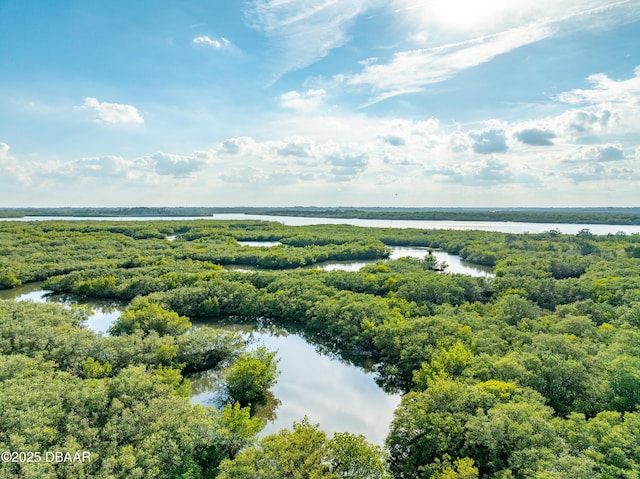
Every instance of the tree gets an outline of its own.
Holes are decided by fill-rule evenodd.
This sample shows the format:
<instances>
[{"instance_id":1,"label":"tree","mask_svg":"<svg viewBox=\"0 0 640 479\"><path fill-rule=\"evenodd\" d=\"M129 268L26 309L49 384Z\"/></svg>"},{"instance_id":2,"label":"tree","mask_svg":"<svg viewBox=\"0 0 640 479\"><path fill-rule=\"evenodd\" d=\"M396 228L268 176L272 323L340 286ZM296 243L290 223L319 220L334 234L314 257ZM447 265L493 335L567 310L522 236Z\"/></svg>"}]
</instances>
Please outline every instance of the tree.
<instances>
[{"instance_id":1,"label":"tree","mask_svg":"<svg viewBox=\"0 0 640 479\"><path fill-rule=\"evenodd\" d=\"M253 405L264 400L266 391L276 382L278 373L277 364L279 360L275 358L276 352L269 351L265 346L260 346L256 350L242 354L238 358L228 370L226 378L226 389L231 398L244 406Z\"/></svg>"},{"instance_id":2,"label":"tree","mask_svg":"<svg viewBox=\"0 0 640 479\"><path fill-rule=\"evenodd\" d=\"M246 407L242 409L239 403L231 404L228 402L214 419L214 442L223 453L233 460L240 450L254 442L257 434L264 426L264 422L261 418L255 417L251 417L250 408Z\"/></svg>"},{"instance_id":3,"label":"tree","mask_svg":"<svg viewBox=\"0 0 640 479\"><path fill-rule=\"evenodd\" d=\"M340 479L344 478L363 479L390 479L390 475L385 466L385 456L382 449L367 442L363 436L346 433L336 433L331 439L320 429L318 424L312 425L305 416L302 422L293 424L293 431L284 429L275 434L264 437L257 445L242 449L233 460L226 460L221 463L219 479Z\"/></svg>"},{"instance_id":4,"label":"tree","mask_svg":"<svg viewBox=\"0 0 640 479\"><path fill-rule=\"evenodd\" d=\"M155 331L160 335L168 335L177 336L187 331L191 326L189 319L174 312L166 310L159 305L151 302L146 298L135 298L109 330L112 335L116 336L124 334L130 334L139 329L147 333L151 331Z\"/></svg>"},{"instance_id":5,"label":"tree","mask_svg":"<svg viewBox=\"0 0 640 479\"><path fill-rule=\"evenodd\" d=\"M247 448L239 452L234 460L226 460L221 463L219 479L339 479L338 475L331 471L331 457L330 450L325 433L319 429L318 425L311 425L306 417L301 423L294 423L293 431L282 430L276 434L267 436L260 441L257 446Z\"/></svg>"},{"instance_id":6,"label":"tree","mask_svg":"<svg viewBox=\"0 0 640 479\"><path fill-rule=\"evenodd\" d=\"M332 470L338 474L340 478L367 479L390 479L391 475L386 466L386 456L381 448L367 442L364 436L347 433L341 433L337 432L329 442L329 446L331 451L331 462Z\"/></svg>"}]
</instances>

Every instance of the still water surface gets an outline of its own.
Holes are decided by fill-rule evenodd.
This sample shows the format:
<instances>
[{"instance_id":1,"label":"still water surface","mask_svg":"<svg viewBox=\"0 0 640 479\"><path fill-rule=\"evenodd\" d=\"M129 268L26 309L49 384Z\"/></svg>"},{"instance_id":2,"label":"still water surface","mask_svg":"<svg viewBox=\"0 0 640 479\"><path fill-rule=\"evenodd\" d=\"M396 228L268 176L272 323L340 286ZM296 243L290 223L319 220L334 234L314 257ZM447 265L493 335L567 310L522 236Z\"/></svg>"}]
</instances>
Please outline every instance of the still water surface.
<instances>
[{"instance_id":1,"label":"still water surface","mask_svg":"<svg viewBox=\"0 0 640 479\"><path fill-rule=\"evenodd\" d=\"M357 366L310 344L300 335L278 327L265 328L255 323L238 322L200 321L197 326L222 327L239 331L247 340L251 340L251 347L265 345L268 349L277 351L280 373L277 384L271 389L277 403L275 410L263 412L272 418L261 433L261 437L284 428L290 428L294 421L300 422L306 414L312 423L319 423L328 434L340 431L362 434L371 442L382 446L395 410L401 399L400 394L386 394L374 381L374 374L367 368ZM0 290L0 299L42 302L48 301L66 304L81 304L70 296L49 295L50 291L42 290L42 283L24 285L10 290ZM219 407L221 381L215 375L215 371L194 374L191 378L193 386L193 402ZM104 334L125 306L91 301L83 302L93 311L86 324L88 328Z\"/></svg>"},{"instance_id":2,"label":"still water surface","mask_svg":"<svg viewBox=\"0 0 640 479\"><path fill-rule=\"evenodd\" d=\"M333 218L311 217L297 217L242 214L217 214L212 216L197 217L81 217L61 216L57 217L41 216L29 216L22 218L0 218L0 221L38 221L61 220L77 221L82 220L107 221L148 221L161 220L165 221L200 220L248 220L275 221L286 225L295 226L330 224L344 224L367 227L434 229L473 230L492 231L517 234L526 233L541 233L552 230L558 230L562 233L569 234L575 234L584 229L588 229L594 234L603 235L621 232L628 234L640 234L640 225L577 224L555 223L500 222L478 221L410 220L375 219Z\"/></svg>"},{"instance_id":3,"label":"still water surface","mask_svg":"<svg viewBox=\"0 0 640 479\"><path fill-rule=\"evenodd\" d=\"M395 228L437 229L462 230L475 230L499 232L516 234L531 233L541 233L552 230L558 230L562 233L569 234L575 234L584 229L588 229L594 234L604 235L622 232L629 234L640 234L640 225L577 224L555 223L498 222L480 221L413 220L373 219L338 218L304 217L273 216L269 215L233 214L217 214L209 219L226 220L247 220L276 221L288 226L297 226L331 224L341 224L366 227Z\"/></svg>"},{"instance_id":4,"label":"still water surface","mask_svg":"<svg viewBox=\"0 0 640 479\"><path fill-rule=\"evenodd\" d=\"M441 251L433 251L432 253L440 264L446 264L445 273L452 273L463 274L473 276L483 276L488 277L493 276L492 268L487 266L477 265L463 261L459 256L454 255ZM363 260L359 261L336 261L316 264L310 267L321 269L327 271L341 270L348 271L357 271L366 265L378 263L381 260ZM410 246L406 247L392 246L389 258L393 260L405 257L424 259L427 254L429 249L425 247L418 247Z\"/></svg>"},{"instance_id":5,"label":"still water surface","mask_svg":"<svg viewBox=\"0 0 640 479\"><path fill-rule=\"evenodd\" d=\"M363 434L371 443L383 445L395 409L401 400L400 394L387 394L376 384L373 373L370 368L355 365L308 342L300 335L272 325L265 327L261 324L242 322L200 321L199 326L223 327L241 332L246 339L251 341L252 346L265 345L268 349L277 351L280 373L277 384L271 389L276 400L275 409L263 408L262 413L267 417L272 417L260 435L266 435L291 426L294 421L301 421L306 414L312 423L319 423L328 434L341 431ZM82 301L70 295L52 295L42 288L42 283L32 283L9 290L0 290L0 299L84 305L91 309L86 325L91 330L104 334L126 306L122 303L104 301ZM193 390L192 402L215 406L220 406L221 377L216 377L216 371L207 371L191 376ZM491 276L491 268L473 265L461 261L459 257L444 252L433 251L438 261L447 263L446 272L483 276ZM354 271L377 261L346 261L342 262L329 262L314 266L326 270L341 270ZM429 249L422 247L392 247L391 260L403 257L425 258ZM275 242L242 242L248 246L263 247L273 247Z\"/></svg>"},{"instance_id":6,"label":"still water surface","mask_svg":"<svg viewBox=\"0 0 640 479\"><path fill-rule=\"evenodd\" d=\"M331 435L335 432L345 431L363 435L374 444L383 445L394 411L401 399L401 395L385 393L375 382L373 373L368 369L355 365L312 345L298 334L288 332L281 327L257 328L255 324L227 323L223 327L242 332L244 337L251 341L251 347L265 345L268 349L277 351L279 374L278 381L271 389L278 404L275 410L258 410L258 415L272 416L260 436L271 434L283 428L290 428L293 422L300 422L306 415L312 424L319 423L324 431ZM194 393L192 401L207 405L219 406L221 399L217 378L205 372L190 376ZM198 325L216 323L199 322Z\"/></svg>"},{"instance_id":7,"label":"still water surface","mask_svg":"<svg viewBox=\"0 0 640 479\"><path fill-rule=\"evenodd\" d=\"M126 304L118 301L82 300L71 295L51 294L52 291L42 290L43 283L39 282L22 285L9 290L0 290L0 300L14 300L18 301L49 302L59 303L69 305L85 306L90 309L88 319L85 324L87 328L97 333L106 334L108 329L119 316L123 310Z\"/></svg>"},{"instance_id":8,"label":"still water surface","mask_svg":"<svg viewBox=\"0 0 640 479\"><path fill-rule=\"evenodd\" d=\"M280 373L277 384L271 389L277 403L275 409L263 408L263 414L271 419L260 435L266 435L291 426L294 421L301 421L306 414L312 423L318 423L329 435L342 430L363 435L372 443L382 445L387 434L394 410L400 402L400 395L386 393L376 384L373 373L370 368L355 365L308 342L300 335L272 325L268 327L254 322L248 323L210 321L197 324L237 330L254 346L265 345L268 349L277 351ZM92 330L104 334L126 306L122 303L104 301L82 301L70 295L50 295L48 291L42 289L42 283L32 283L9 290L0 290L0 299L84 305L92 309L85 326ZM215 375L215 370L191 376L193 388L192 402L216 406L220 405L220 395L221 379ZM491 275L491 268L464 263L459 257L438 251L433 251L439 262L446 262L448 272L482 276ZM346 262L329 262L315 266L325 270L338 270L357 271L362 267L375 261L350 261ZM406 257L423 258L429 253L426 247L392 247L391 259ZM274 246L273 242L243 242L249 246L264 247Z\"/></svg>"}]
</instances>

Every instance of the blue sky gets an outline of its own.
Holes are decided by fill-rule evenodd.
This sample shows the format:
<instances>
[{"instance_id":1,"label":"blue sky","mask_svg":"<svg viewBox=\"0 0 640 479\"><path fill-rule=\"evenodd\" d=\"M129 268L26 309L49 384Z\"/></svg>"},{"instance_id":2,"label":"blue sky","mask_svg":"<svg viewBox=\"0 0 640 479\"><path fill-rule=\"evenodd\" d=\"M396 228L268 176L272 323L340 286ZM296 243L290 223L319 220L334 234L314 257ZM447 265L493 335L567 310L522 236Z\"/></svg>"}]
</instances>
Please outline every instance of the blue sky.
<instances>
[{"instance_id":1,"label":"blue sky","mask_svg":"<svg viewBox=\"0 0 640 479\"><path fill-rule=\"evenodd\" d=\"M640 0L605 1L597 0L305 0L167 0L159 1L0 0L0 206L341 206L639 206L640 197Z\"/></svg>"}]
</instances>

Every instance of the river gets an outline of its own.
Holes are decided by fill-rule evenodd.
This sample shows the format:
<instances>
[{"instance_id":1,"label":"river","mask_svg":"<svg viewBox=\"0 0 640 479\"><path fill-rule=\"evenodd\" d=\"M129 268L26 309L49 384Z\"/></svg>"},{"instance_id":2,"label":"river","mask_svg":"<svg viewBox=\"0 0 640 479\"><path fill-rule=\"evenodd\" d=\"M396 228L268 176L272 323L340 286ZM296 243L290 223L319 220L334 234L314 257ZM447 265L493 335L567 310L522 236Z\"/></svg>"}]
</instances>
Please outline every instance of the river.
<instances>
[{"instance_id":1,"label":"river","mask_svg":"<svg viewBox=\"0 0 640 479\"><path fill-rule=\"evenodd\" d=\"M241 214L217 214L213 216L197 217L128 217L85 217L63 216L28 216L21 218L0 218L0 221L45 221L54 220L77 221L83 220L102 221L156 221L223 220L254 220L279 222L286 225L295 226L330 224L343 224L366 227L434 229L471 230L491 231L516 234L533 233L541 233L552 230L558 230L562 233L569 234L575 234L584 229L588 229L594 234L602 235L619 233L632 234L640 234L640 225L579 224L557 223L500 222L486 221L461 221L427 220L362 219L344 218L299 217Z\"/></svg>"},{"instance_id":2,"label":"river","mask_svg":"<svg viewBox=\"0 0 640 479\"><path fill-rule=\"evenodd\" d=\"M396 228L434 229L457 230L474 230L489 231L518 234L531 233L541 233L552 230L558 230L562 233L569 234L575 234L584 229L589 229L591 233L600 235L613 234L620 232L627 234L640 234L640 225L579 224L557 223L496 222L484 221L460 221L372 219L340 218L304 217L239 214L216 214L210 219L221 220L245 220L276 221L288 226L297 226L331 224L342 224L365 227Z\"/></svg>"}]
</instances>

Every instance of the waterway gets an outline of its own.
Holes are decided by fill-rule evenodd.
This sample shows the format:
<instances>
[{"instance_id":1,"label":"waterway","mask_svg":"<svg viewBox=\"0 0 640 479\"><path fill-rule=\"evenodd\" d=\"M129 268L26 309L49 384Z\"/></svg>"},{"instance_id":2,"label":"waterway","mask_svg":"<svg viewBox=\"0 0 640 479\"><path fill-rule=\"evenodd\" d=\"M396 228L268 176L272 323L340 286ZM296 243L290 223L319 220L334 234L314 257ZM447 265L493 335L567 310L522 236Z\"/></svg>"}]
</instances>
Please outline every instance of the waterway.
<instances>
[{"instance_id":1,"label":"waterway","mask_svg":"<svg viewBox=\"0 0 640 479\"><path fill-rule=\"evenodd\" d=\"M248 220L273 221L292 226L331 224L342 224L366 227L431 229L472 230L491 231L516 234L533 233L541 233L553 230L557 230L565 234L575 234L584 229L589 229L591 233L601 235L621 233L630 234L640 234L640 225L581 224L553 223L503 222L479 221L412 220L376 219L334 218L310 217L297 217L266 215L236 214L217 214L213 216L197 217L85 217L61 216L29 216L21 218L0 218L0 221L47 221L54 220L77 221L83 220L102 221L160 221L217 220Z\"/></svg>"},{"instance_id":2,"label":"waterway","mask_svg":"<svg viewBox=\"0 0 640 479\"><path fill-rule=\"evenodd\" d=\"M43 290L43 282L36 282L23 285L7 290L0 290L0 300L14 300L18 301L49 302L59 303L67 305L83 306L88 308L88 318L85 324L87 328L97 333L106 334L109 328L119 316L125 307L125 303L116 301L104 300L83 300L71 295L51 294L51 291Z\"/></svg>"},{"instance_id":3,"label":"waterway","mask_svg":"<svg viewBox=\"0 0 640 479\"><path fill-rule=\"evenodd\" d=\"M273 433L283 428L290 428L294 421L299 422L306 416L329 434L340 431L362 434L371 442L378 445L383 445L394 411L401 399L400 394L387 394L377 385L371 368L364 364L356 365L306 341L301 334L265 323L211 320L196 322L196 327L218 327L239 331L250 343L252 348L262 345L277 352L279 374L277 383L272 389L271 403L257 412L269 419L266 426L261 432L261 436ZM69 295L52 295L42 288L42 283L32 283L9 290L0 290L0 299L21 301L54 302L70 305L74 304L87 306L91 310L86 325L91 330L104 334L123 310L123 304L88 301L81 302ZM218 376L219 372L212 370L190 376L193 391L192 402L220 407L220 390L223 379Z\"/></svg>"},{"instance_id":4,"label":"waterway","mask_svg":"<svg viewBox=\"0 0 640 479\"><path fill-rule=\"evenodd\" d=\"M444 271L448 273L466 274L472 276L483 276L488 277L493 276L492 268L487 266L477 265L463 261L459 256L453 255L443 251L434 250L432 253L436 258L439 264L445 267ZM335 261L323 263L319 263L310 267L328 271L340 270L349 271L357 271L367 265L379 262L381 260L362 260L358 261ZM402 247L398 246L392 246L389 258L393 260L405 257L424 259L429 252L429 248L423 247L406 246Z\"/></svg>"},{"instance_id":5,"label":"waterway","mask_svg":"<svg viewBox=\"0 0 640 479\"><path fill-rule=\"evenodd\" d=\"M487 231L496 231L502 233L522 234L527 233L543 233L547 231L556 230L566 234L575 234L584 229L588 229L591 233L600 235L613 234L620 232L628 234L640 234L640 225L571 224L567 223L525 223L506 221L461 221L397 220L388 219L382 220L350 218L321 218L298 216L251 215L242 213L216 215L211 219L222 220L244 220L275 221L290 226L327 225L346 225L381 228L413 228L429 230L453 230L468 231L472 230Z\"/></svg>"},{"instance_id":6,"label":"waterway","mask_svg":"<svg viewBox=\"0 0 640 479\"><path fill-rule=\"evenodd\" d=\"M385 393L376 383L371 368L364 365L356 365L309 343L301 335L277 326L260 327L254 323L248 324L227 322L220 325L225 328L240 331L245 339L251 341L251 348L263 345L277 353L279 374L277 383L270 389L273 395L267 405L258 409L258 415L270 418L260 436L271 434L283 428L290 428L293 422L300 422L306 415L312 423L319 423L322 429L329 434L346 431L363 435L374 444L383 445L395 410L401 399L401 395ZM190 376L194 395L191 401L206 405L219 406L222 398L219 393L221 381L215 371L205 372ZM199 321L198 325L216 325L220 323Z\"/></svg>"}]
</instances>

